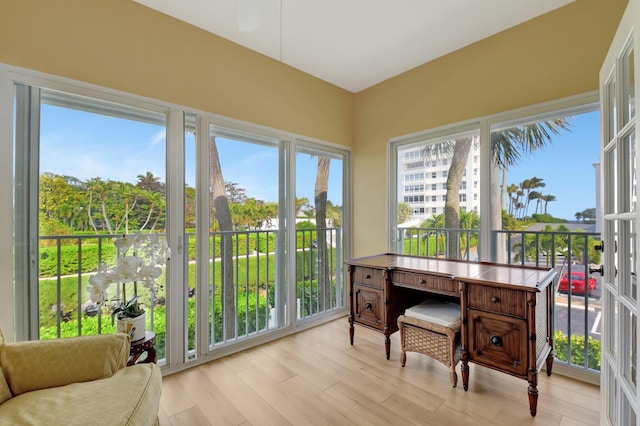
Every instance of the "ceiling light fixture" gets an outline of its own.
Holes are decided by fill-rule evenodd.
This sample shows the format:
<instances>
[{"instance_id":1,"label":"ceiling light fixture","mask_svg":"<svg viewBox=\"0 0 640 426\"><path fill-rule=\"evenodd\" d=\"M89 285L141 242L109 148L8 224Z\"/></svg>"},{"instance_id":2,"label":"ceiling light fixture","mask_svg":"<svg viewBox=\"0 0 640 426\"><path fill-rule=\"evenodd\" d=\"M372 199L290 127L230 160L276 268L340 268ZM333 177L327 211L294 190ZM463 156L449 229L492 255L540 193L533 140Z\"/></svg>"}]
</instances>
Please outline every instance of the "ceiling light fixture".
<instances>
[{"instance_id":1,"label":"ceiling light fixture","mask_svg":"<svg viewBox=\"0 0 640 426\"><path fill-rule=\"evenodd\" d=\"M261 0L236 0L237 6L237 10L238 30L244 32L251 32L260 29L261 25Z\"/></svg>"}]
</instances>

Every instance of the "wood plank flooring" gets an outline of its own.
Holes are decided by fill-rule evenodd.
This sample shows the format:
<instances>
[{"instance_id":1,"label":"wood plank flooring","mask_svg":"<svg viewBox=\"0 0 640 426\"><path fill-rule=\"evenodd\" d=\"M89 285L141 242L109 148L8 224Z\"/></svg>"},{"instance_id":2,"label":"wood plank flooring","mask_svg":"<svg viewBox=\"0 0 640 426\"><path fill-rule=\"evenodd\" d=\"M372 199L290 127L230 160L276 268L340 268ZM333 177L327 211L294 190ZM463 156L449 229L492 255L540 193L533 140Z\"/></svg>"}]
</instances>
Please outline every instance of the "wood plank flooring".
<instances>
[{"instance_id":1,"label":"wood plank flooring","mask_svg":"<svg viewBox=\"0 0 640 426\"><path fill-rule=\"evenodd\" d=\"M599 387L580 382L555 374L548 378L544 372L539 375L539 393L538 412L535 418L529 415L526 381L471 364L469 391L463 391L458 365L459 386L453 389L449 383L449 368L421 354L408 353L406 367L399 366L399 333L392 335L391 360L386 360L384 353L384 335L356 326L354 347L349 345L348 324L346 317L243 352L165 377L159 413L160 425L368 425L519 425L524 424L553 425L599 425Z\"/></svg>"}]
</instances>

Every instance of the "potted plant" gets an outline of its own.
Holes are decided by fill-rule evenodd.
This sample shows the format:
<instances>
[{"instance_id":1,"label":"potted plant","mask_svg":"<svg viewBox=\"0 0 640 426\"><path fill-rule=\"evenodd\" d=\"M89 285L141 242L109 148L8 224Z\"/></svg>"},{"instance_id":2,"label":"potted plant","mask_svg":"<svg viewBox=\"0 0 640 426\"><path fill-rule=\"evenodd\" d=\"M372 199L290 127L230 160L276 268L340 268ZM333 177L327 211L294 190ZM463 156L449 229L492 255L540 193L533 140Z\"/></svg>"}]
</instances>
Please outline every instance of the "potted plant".
<instances>
[{"instance_id":1,"label":"potted plant","mask_svg":"<svg viewBox=\"0 0 640 426\"><path fill-rule=\"evenodd\" d=\"M139 233L132 235L124 235L114 241L118 251L116 264L110 268L102 264L94 276L90 277L87 289L91 300L99 306L103 306L109 297L108 291L112 283L121 283L121 297L113 300L117 303L112 305L112 316L117 322L117 331L129 334L132 341L144 339L146 328L146 314L139 301L138 288L138 282L149 290L150 296L154 297L158 288L156 280L162 273L162 266L165 265L170 255L170 250L165 240L160 238L158 234L143 234ZM126 296L126 283L132 283L134 294L129 300ZM128 254L131 249L133 254Z\"/></svg>"},{"instance_id":2,"label":"potted plant","mask_svg":"<svg viewBox=\"0 0 640 426\"><path fill-rule=\"evenodd\" d=\"M146 313L138 301L140 299L137 295L128 300L124 299L112 306L112 321L115 317L117 321L117 331L120 333L130 334L132 342L144 339L146 330Z\"/></svg>"}]
</instances>

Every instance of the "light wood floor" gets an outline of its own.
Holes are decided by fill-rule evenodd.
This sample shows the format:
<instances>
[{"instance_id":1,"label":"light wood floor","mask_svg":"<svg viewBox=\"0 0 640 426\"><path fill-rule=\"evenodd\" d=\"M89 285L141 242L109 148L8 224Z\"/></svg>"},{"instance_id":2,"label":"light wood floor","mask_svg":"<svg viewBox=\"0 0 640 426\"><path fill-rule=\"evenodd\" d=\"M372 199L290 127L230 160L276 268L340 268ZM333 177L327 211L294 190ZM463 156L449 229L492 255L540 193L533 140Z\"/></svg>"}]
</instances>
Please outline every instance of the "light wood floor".
<instances>
[{"instance_id":1,"label":"light wood floor","mask_svg":"<svg viewBox=\"0 0 640 426\"><path fill-rule=\"evenodd\" d=\"M244 352L165 377L159 415L161 425L393 425L516 425L527 424L550 425L599 425L599 387L586 384L555 374L548 378L544 372L539 375L539 399L537 417L529 416L526 381L471 364L469 391L462 390L461 379L457 388L450 387L448 368L422 354L408 353L406 368L399 365L399 333L392 334L391 360L386 361L382 334L356 326L354 347L349 345L347 318L342 318L326 324Z\"/></svg>"}]
</instances>

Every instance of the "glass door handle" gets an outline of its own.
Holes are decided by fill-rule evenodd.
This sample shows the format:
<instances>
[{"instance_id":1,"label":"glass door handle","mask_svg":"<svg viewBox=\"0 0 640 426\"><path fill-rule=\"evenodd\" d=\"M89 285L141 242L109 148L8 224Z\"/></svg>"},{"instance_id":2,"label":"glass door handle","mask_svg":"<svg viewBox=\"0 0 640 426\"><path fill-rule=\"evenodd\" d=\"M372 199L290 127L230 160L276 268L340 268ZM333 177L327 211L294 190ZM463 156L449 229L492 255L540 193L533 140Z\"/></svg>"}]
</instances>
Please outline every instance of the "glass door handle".
<instances>
[{"instance_id":1,"label":"glass door handle","mask_svg":"<svg viewBox=\"0 0 640 426\"><path fill-rule=\"evenodd\" d=\"M602 264L597 268L593 268L589 267L588 269L590 274L593 273L597 272L602 276L604 276L604 267Z\"/></svg>"}]
</instances>

